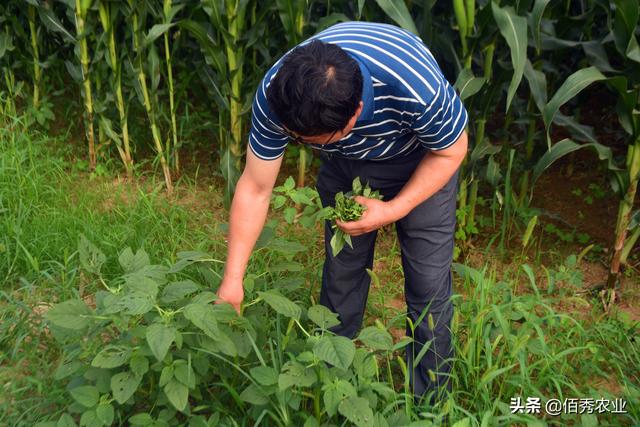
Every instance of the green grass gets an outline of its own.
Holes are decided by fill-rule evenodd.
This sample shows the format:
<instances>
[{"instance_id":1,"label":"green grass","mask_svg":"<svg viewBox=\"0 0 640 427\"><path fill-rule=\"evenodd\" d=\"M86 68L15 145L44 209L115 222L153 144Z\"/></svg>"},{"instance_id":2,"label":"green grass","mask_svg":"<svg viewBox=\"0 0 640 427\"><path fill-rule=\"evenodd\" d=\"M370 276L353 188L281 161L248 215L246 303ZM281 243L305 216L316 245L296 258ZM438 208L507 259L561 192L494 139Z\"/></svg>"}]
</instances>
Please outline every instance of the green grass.
<instances>
[{"instance_id":1,"label":"green grass","mask_svg":"<svg viewBox=\"0 0 640 427\"><path fill-rule=\"evenodd\" d=\"M53 379L64 349L53 337L42 315L52 304L69 299L86 298L89 302L101 283L81 267L78 250L79 235L84 235L106 254L102 275L108 284L120 276L118 256L125 247L144 248L154 264L173 265L180 250L199 250L224 260L225 252L224 233L219 226L227 220L215 180L181 180L175 198L167 199L152 174L136 184L124 183L111 176L93 178L74 167L73 153L63 136L52 138L16 124L0 128L0 379L0 425L34 425L37 421L57 420L71 401L67 381ZM451 421L462 420L470 425L533 425L543 417L509 413L511 397L571 398L625 398L627 415L596 414L599 425L637 425L640 421L640 347L637 324L602 315L596 299L577 297L559 280L570 276L559 264L548 268L560 278L555 287L549 288L540 265L533 266L531 278L519 264L500 270L469 267L457 264L454 389L451 399L438 408L413 407L402 396L403 370L394 355L380 355L380 379L398 391L395 401L384 414L391 426L424 419L432 419L448 411ZM318 299L322 253L319 229L286 224L279 211L272 214L276 235L305 244L309 249L289 258L267 247L257 251L248 268L256 290L247 292L247 317L264 320L267 308L254 291L278 287L305 309ZM398 262L399 251L392 228L381 234L376 259L381 286L372 288L365 323L380 319L388 327L403 328L402 307L390 305L388 300L402 298L402 280ZM241 375L211 385L227 392L211 396L211 408L218 408L223 417L221 425L253 425L260 416L265 425L278 425L256 407L241 409L230 396L247 386ZM288 331L287 319L279 315L276 320L263 325L262 336L270 339L275 348L260 348L267 363L279 365L302 351L304 334L296 327ZM596 425L595 415L546 417L547 425ZM197 271L192 274L209 289L215 290L222 266L214 263L208 273ZM302 423L305 416L313 412L313 402L304 397L301 410L290 413L293 426ZM591 304L589 310L572 311L561 305L576 300ZM236 361L236 369L247 369L255 360ZM286 280L303 277L303 286ZM291 347L278 348L290 338ZM525 263L524 258L517 258L515 264Z\"/></svg>"}]
</instances>

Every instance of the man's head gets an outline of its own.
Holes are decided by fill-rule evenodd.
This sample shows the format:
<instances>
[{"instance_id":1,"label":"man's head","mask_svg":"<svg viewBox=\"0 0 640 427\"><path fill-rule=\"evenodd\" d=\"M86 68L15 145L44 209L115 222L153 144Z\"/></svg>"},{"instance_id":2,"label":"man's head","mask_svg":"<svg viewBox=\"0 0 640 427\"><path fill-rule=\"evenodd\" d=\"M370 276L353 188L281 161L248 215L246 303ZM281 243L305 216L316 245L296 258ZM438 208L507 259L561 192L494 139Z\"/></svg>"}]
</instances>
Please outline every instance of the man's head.
<instances>
[{"instance_id":1,"label":"man's head","mask_svg":"<svg viewBox=\"0 0 640 427\"><path fill-rule=\"evenodd\" d=\"M302 138L303 142L309 142L322 144L336 141L351 131L362 109L362 76L357 62L338 46L313 39L310 43L295 48L284 58L282 64L267 89L266 96L270 108L278 117L289 132Z\"/></svg>"}]
</instances>

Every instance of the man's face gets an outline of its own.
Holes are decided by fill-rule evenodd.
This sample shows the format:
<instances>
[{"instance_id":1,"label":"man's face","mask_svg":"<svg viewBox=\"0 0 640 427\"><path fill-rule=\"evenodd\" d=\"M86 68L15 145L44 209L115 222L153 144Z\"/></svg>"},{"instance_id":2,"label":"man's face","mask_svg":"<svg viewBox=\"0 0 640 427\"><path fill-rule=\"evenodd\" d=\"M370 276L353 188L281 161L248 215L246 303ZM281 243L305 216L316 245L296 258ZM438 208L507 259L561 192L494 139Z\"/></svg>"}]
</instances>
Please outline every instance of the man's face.
<instances>
[{"instance_id":1,"label":"man's face","mask_svg":"<svg viewBox=\"0 0 640 427\"><path fill-rule=\"evenodd\" d=\"M350 133L362 110L364 102L360 101L358 108L346 126L341 130L324 134L311 136L305 136L296 134L295 132L289 131L290 134L297 138L297 141L306 144L310 144L327 145L338 141Z\"/></svg>"}]
</instances>

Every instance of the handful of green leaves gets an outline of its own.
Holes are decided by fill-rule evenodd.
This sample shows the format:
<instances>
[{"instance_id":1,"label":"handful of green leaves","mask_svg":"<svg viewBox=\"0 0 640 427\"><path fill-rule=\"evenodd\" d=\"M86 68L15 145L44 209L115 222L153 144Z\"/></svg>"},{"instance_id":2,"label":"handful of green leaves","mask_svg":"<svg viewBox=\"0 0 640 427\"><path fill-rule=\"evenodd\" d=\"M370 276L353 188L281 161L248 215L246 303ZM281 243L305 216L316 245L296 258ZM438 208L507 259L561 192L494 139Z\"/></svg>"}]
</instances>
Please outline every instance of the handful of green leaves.
<instances>
[{"instance_id":1,"label":"handful of green leaves","mask_svg":"<svg viewBox=\"0 0 640 427\"><path fill-rule=\"evenodd\" d=\"M361 196L381 200L382 196L378 191L374 191L369 187L368 182L364 187L358 176L352 181L352 190L346 193L340 192L335 195L335 205L329 217L333 222L332 226L334 233L330 243L334 257L337 256L346 243L353 249L351 236L343 232L335 223L336 219L346 222L355 221L360 219L366 208L354 200L355 196Z\"/></svg>"}]
</instances>

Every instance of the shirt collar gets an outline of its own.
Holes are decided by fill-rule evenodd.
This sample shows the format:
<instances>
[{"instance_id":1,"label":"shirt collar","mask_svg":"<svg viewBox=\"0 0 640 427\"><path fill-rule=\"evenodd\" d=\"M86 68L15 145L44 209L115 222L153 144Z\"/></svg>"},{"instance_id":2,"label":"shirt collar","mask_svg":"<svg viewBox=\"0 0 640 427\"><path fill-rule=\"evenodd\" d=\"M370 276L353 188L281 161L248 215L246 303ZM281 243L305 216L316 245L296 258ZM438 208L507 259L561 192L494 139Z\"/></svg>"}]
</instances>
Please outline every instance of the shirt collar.
<instances>
[{"instance_id":1,"label":"shirt collar","mask_svg":"<svg viewBox=\"0 0 640 427\"><path fill-rule=\"evenodd\" d=\"M362 93L363 109L361 113L356 122L357 123L364 121L370 120L373 118L374 106L374 102L373 85L371 75L368 69L364 63L356 57L352 56L355 59L359 66L362 74L363 80L363 88Z\"/></svg>"}]
</instances>

